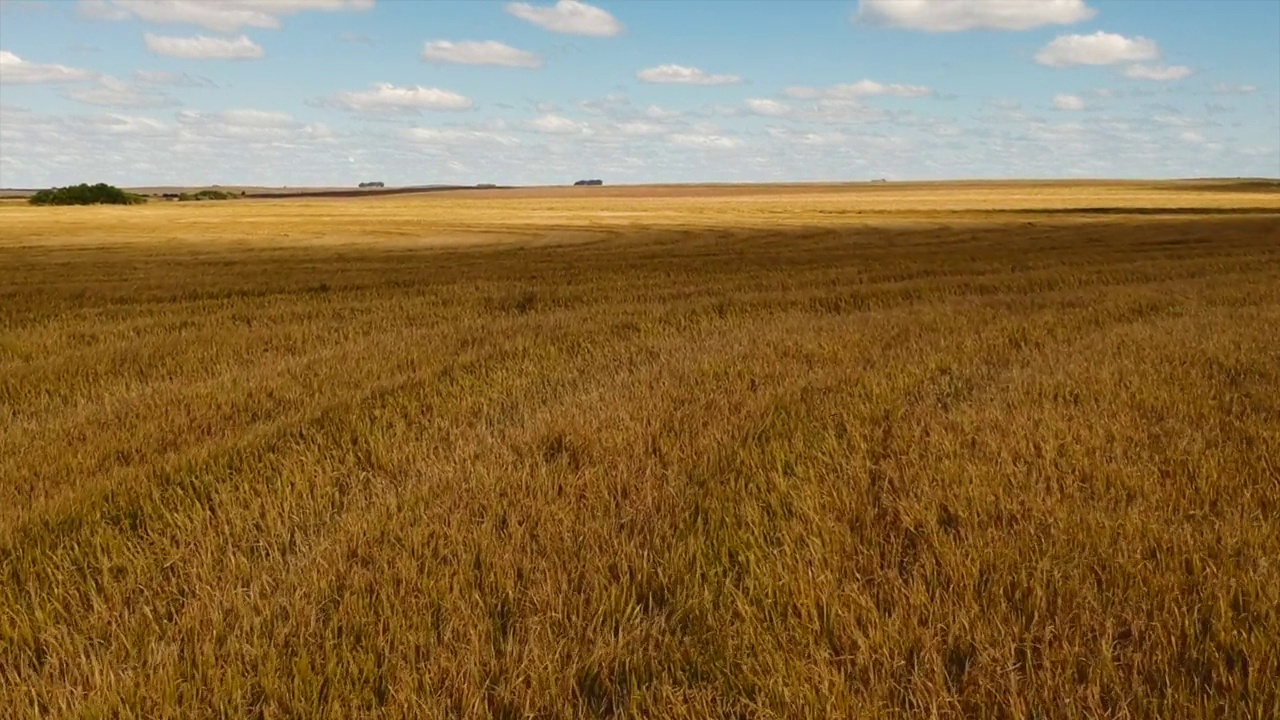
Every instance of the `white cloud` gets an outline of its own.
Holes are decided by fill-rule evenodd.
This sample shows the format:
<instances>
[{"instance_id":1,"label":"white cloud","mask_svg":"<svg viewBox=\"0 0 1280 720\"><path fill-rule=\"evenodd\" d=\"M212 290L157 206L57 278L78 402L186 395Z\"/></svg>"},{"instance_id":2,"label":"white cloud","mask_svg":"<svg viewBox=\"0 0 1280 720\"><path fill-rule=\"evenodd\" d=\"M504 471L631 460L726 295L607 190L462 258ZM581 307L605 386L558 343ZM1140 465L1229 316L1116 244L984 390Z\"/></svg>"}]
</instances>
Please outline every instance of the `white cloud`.
<instances>
[{"instance_id":1,"label":"white cloud","mask_svg":"<svg viewBox=\"0 0 1280 720\"><path fill-rule=\"evenodd\" d=\"M768 134L774 139L805 146L838 146L850 144L852 137L840 131L816 132L794 132L786 128L775 128L768 128Z\"/></svg>"},{"instance_id":2,"label":"white cloud","mask_svg":"<svg viewBox=\"0 0 1280 720\"><path fill-rule=\"evenodd\" d=\"M1179 134L1179 139L1188 143L1202 143L1206 140L1200 133L1193 131L1185 131Z\"/></svg>"},{"instance_id":3,"label":"white cloud","mask_svg":"<svg viewBox=\"0 0 1280 720\"><path fill-rule=\"evenodd\" d=\"M651 105L646 108L644 113L646 118L657 120L665 120L674 119L682 114L678 111L666 109L659 106Z\"/></svg>"},{"instance_id":4,"label":"white cloud","mask_svg":"<svg viewBox=\"0 0 1280 720\"><path fill-rule=\"evenodd\" d=\"M110 76L100 76L93 85L72 87L65 92L65 97L81 103L100 106L137 108L148 107L164 107L178 104L176 100L164 93Z\"/></svg>"},{"instance_id":5,"label":"white cloud","mask_svg":"<svg viewBox=\"0 0 1280 720\"><path fill-rule=\"evenodd\" d=\"M674 122L666 133L628 136L612 119L576 114L575 102L565 101L566 118L592 121L593 135L538 135L521 122L504 129L499 123L447 124L414 134L398 123L365 123L358 132L335 132L321 126L262 128L231 124L218 113L183 114L181 122L129 118L149 113L121 113L120 117L45 116L4 105L0 134L0 173L10 185L37 187L79 182L87 173L121 186L210 184L351 185L367 180L385 180L390 186L440 183L567 184L584 177L601 177L606 183L912 179L937 179L962 176L1001 177L1122 176L1271 175L1280 160L1273 129L1261 121L1230 133L1240 140L1223 141L1218 151L1207 127L1150 127L1145 110L1117 119L1096 112L1066 115L1074 123L1034 119L995 123L974 116L957 118L963 137L943 137L924 117L896 116L894 125L875 128L854 125L804 126L799 119L805 104L791 102L795 111L783 128L761 128L749 136L736 128ZM1182 131L1200 132L1207 140L1200 144L1178 140ZM481 134L510 135L519 144L505 144ZM638 106L632 117L642 119L645 105Z\"/></svg>"},{"instance_id":6,"label":"white cloud","mask_svg":"<svg viewBox=\"0 0 1280 720\"><path fill-rule=\"evenodd\" d=\"M216 2L205 0L81 0L77 10L82 16L104 20L122 20L131 17L156 24L181 24L194 25L218 32L233 32L246 27L273 29L281 27L281 17L308 11L357 11L368 10L374 6L374 0L220 0Z\"/></svg>"},{"instance_id":7,"label":"white cloud","mask_svg":"<svg viewBox=\"0 0 1280 720\"><path fill-rule=\"evenodd\" d=\"M652 122L640 120L634 120L616 124L611 129L621 135L628 137L645 137L659 135L666 131L664 127L660 124Z\"/></svg>"},{"instance_id":8,"label":"white cloud","mask_svg":"<svg viewBox=\"0 0 1280 720\"><path fill-rule=\"evenodd\" d=\"M172 132L172 128L161 121L149 117L113 114L107 114L88 119L87 123L97 127L104 131L112 134L151 137L168 135Z\"/></svg>"},{"instance_id":9,"label":"white cloud","mask_svg":"<svg viewBox=\"0 0 1280 720\"><path fill-rule=\"evenodd\" d=\"M672 64L668 64L640 70L637 74L637 78L646 83L667 84L685 84L706 86L736 84L743 80L738 76L723 74L710 74L698 68Z\"/></svg>"},{"instance_id":10,"label":"white cloud","mask_svg":"<svg viewBox=\"0 0 1280 720\"><path fill-rule=\"evenodd\" d=\"M0 84L30 84L75 82L93 78L94 74L86 70L55 64L39 64L24 60L12 52L0 50Z\"/></svg>"},{"instance_id":11,"label":"white cloud","mask_svg":"<svg viewBox=\"0 0 1280 720\"><path fill-rule=\"evenodd\" d=\"M1150 118L1150 120L1161 125L1172 127L1193 127L1202 125L1202 120L1182 115L1176 108L1165 106L1155 106L1150 109L1157 110L1161 110L1160 114L1153 114Z\"/></svg>"},{"instance_id":12,"label":"white cloud","mask_svg":"<svg viewBox=\"0 0 1280 720\"><path fill-rule=\"evenodd\" d=\"M719 134L709 133L705 134L697 133L675 133L667 136L667 140L672 144L683 147L714 149L731 149L740 147L743 143L739 139Z\"/></svg>"},{"instance_id":13,"label":"white cloud","mask_svg":"<svg viewBox=\"0 0 1280 720\"><path fill-rule=\"evenodd\" d=\"M244 127L267 128L285 128L294 126L298 123L292 116L287 113L275 111L262 111L254 109L234 109L221 112L218 116L223 123Z\"/></svg>"},{"instance_id":14,"label":"white cloud","mask_svg":"<svg viewBox=\"0 0 1280 720\"><path fill-rule=\"evenodd\" d=\"M577 104L583 110L594 115L616 116L633 114L633 110L630 99L626 94L614 92L599 99L584 100Z\"/></svg>"},{"instance_id":15,"label":"white cloud","mask_svg":"<svg viewBox=\"0 0 1280 720\"><path fill-rule=\"evenodd\" d=\"M376 83L372 90L360 92L342 92L321 104L358 112L385 112L389 111L412 112L423 110L444 111L466 110L472 108L474 104L472 100L462 95L443 89L422 86L400 87L387 83Z\"/></svg>"},{"instance_id":16,"label":"white cloud","mask_svg":"<svg viewBox=\"0 0 1280 720\"><path fill-rule=\"evenodd\" d=\"M675 131L677 127L668 122L642 118L635 115L622 119L614 119L598 116L582 119L557 112L545 112L536 117L512 126L502 119L492 119L479 125L420 128L402 132L401 137L418 144L442 147L493 145L539 147L548 152L552 149L574 153L586 152L588 148L634 148ZM521 133L532 133L540 138L520 140Z\"/></svg>"},{"instance_id":17,"label":"white cloud","mask_svg":"<svg viewBox=\"0 0 1280 720\"><path fill-rule=\"evenodd\" d=\"M255 127L233 124L249 118L209 113L179 113L176 124L134 114L40 116L34 114L14 115L4 107L0 161L0 175L23 186L44 187L80 182L87 174L121 186L213 184L314 185L356 185L367 168L352 169L345 158L366 151L368 138L349 140L322 125L305 125L299 121L288 127Z\"/></svg>"},{"instance_id":18,"label":"white cloud","mask_svg":"<svg viewBox=\"0 0 1280 720\"><path fill-rule=\"evenodd\" d=\"M232 40L205 36L183 37L157 36L147 32L144 37L147 48L153 53L171 57L189 59L259 59L265 56L263 49L244 34Z\"/></svg>"},{"instance_id":19,"label":"white cloud","mask_svg":"<svg viewBox=\"0 0 1280 720\"><path fill-rule=\"evenodd\" d=\"M823 88L796 86L785 88L784 93L791 97L801 99L815 99L819 98L838 99L854 99L867 97L888 96L911 98L927 97L933 94L932 89L922 86L895 84L885 84L865 79L855 83L847 84L839 84Z\"/></svg>"},{"instance_id":20,"label":"white cloud","mask_svg":"<svg viewBox=\"0 0 1280 720\"><path fill-rule=\"evenodd\" d=\"M315 123L304 126L298 134L299 137L311 140L332 140L339 136L330 127L322 123Z\"/></svg>"},{"instance_id":21,"label":"white cloud","mask_svg":"<svg viewBox=\"0 0 1280 720\"><path fill-rule=\"evenodd\" d=\"M416 127L407 129L402 132L403 138L412 142L427 145L457 146L480 145L491 145L514 146L520 144L520 140L516 137L509 134L480 130L448 128L431 128Z\"/></svg>"},{"instance_id":22,"label":"white cloud","mask_svg":"<svg viewBox=\"0 0 1280 720\"><path fill-rule=\"evenodd\" d=\"M818 100L813 106L804 108L797 112L795 117L799 120L829 124L868 123L882 122L891 119L894 115L880 108L869 106L857 99L823 98Z\"/></svg>"},{"instance_id":23,"label":"white cloud","mask_svg":"<svg viewBox=\"0 0 1280 720\"><path fill-rule=\"evenodd\" d=\"M624 26L607 11L577 0L558 0L554 6L537 6L523 2L515 2L507 4L506 9L509 14L550 31L565 34L599 37L614 37L624 32Z\"/></svg>"},{"instance_id":24,"label":"white cloud","mask_svg":"<svg viewBox=\"0 0 1280 720\"><path fill-rule=\"evenodd\" d=\"M1054 24L1072 24L1095 17L1097 11L1087 6L1084 0L861 0L854 20L868 24L934 32L952 32L982 29L997 30L1025 30Z\"/></svg>"},{"instance_id":25,"label":"white cloud","mask_svg":"<svg viewBox=\"0 0 1280 720\"><path fill-rule=\"evenodd\" d=\"M1005 98L993 98L984 101L984 105L1003 110L1020 110L1021 104L1017 101Z\"/></svg>"},{"instance_id":26,"label":"white cloud","mask_svg":"<svg viewBox=\"0 0 1280 720\"><path fill-rule=\"evenodd\" d=\"M1125 78L1158 81L1175 81L1184 79L1193 73L1191 68L1184 66L1159 66L1139 64L1127 66L1123 72Z\"/></svg>"},{"instance_id":27,"label":"white cloud","mask_svg":"<svg viewBox=\"0 0 1280 720\"><path fill-rule=\"evenodd\" d=\"M179 111L176 115L177 123L171 125L149 117L120 114L107 114L89 117L75 116L53 119L45 126L55 138L62 137L77 151L83 149L73 146L87 133L145 138L166 137L170 141L161 145L121 146L119 152L135 158L159 151L158 159L164 162L170 152L189 151L196 147L213 154L226 147L226 140L241 144L236 151L243 152L268 145L282 147L301 141L323 141L335 137L333 131L322 125L304 125L286 113L248 109L234 109L220 112Z\"/></svg>"},{"instance_id":28,"label":"white cloud","mask_svg":"<svg viewBox=\"0 0 1280 720\"><path fill-rule=\"evenodd\" d=\"M1085 65L1107 65L1124 62L1134 62L1158 59L1161 55L1157 45L1154 41L1141 37L1127 38L1121 35L1099 31L1089 35L1066 35L1057 37L1038 52L1034 58L1037 63L1052 67L1067 67Z\"/></svg>"},{"instance_id":29,"label":"white cloud","mask_svg":"<svg viewBox=\"0 0 1280 720\"><path fill-rule=\"evenodd\" d=\"M539 132L551 134L583 134L589 132L589 128L585 123L581 123L559 115L545 114L530 122L531 127Z\"/></svg>"},{"instance_id":30,"label":"white cloud","mask_svg":"<svg viewBox=\"0 0 1280 720\"><path fill-rule=\"evenodd\" d=\"M1056 110L1065 111L1079 111L1085 109L1085 102L1077 95L1059 94L1054 97L1053 106Z\"/></svg>"},{"instance_id":31,"label":"white cloud","mask_svg":"<svg viewBox=\"0 0 1280 720\"><path fill-rule=\"evenodd\" d=\"M1243 84L1232 84L1219 82L1212 87L1212 93L1223 95L1243 95L1258 93L1258 87L1253 85Z\"/></svg>"},{"instance_id":32,"label":"white cloud","mask_svg":"<svg viewBox=\"0 0 1280 720\"><path fill-rule=\"evenodd\" d=\"M201 142L212 138L283 147L290 147L301 141L319 141L331 139L334 133L324 125L304 125L287 113L252 109L232 109L219 112L182 111L177 114L180 139L191 142Z\"/></svg>"},{"instance_id":33,"label":"white cloud","mask_svg":"<svg viewBox=\"0 0 1280 720\"><path fill-rule=\"evenodd\" d=\"M128 11L106 0L80 0L77 6L78 15L92 19L116 21L127 19L130 15Z\"/></svg>"},{"instance_id":34,"label":"white cloud","mask_svg":"<svg viewBox=\"0 0 1280 720\"><path fill-rule=\"evenodd\" d=\"M445 40L426 42L421 55L422 60L430 62L475 65L489 65L519 68L537 68L542 66L542 59L537 54L515 48L497 41L467 41L453 42Z\"/></svg>"},{"instance_id":35,"label":"white cloud","mask_svg":"<svg viewBox=\"0 0 1280 720\"><path fill-rule=\"evenodd\" d=\"M789 105L781 102L769 99L756 99L752 98L745 101L748 110L754 114L770 117L779 117L787 115L793 110Z\"/></svg>"},{"instance_id":36,"label":"white cloud","mask_svg":"<svg viewBox=\"0 0 1280 720\"><path fill-rule=\"evenodd\" d=\"M217 87L217 83L211 79L203 76L159 70L136 70L133 77L139 82L151 85L159 85L177 87L198 87L213 88Z\"/></svg>"}]
</instances>

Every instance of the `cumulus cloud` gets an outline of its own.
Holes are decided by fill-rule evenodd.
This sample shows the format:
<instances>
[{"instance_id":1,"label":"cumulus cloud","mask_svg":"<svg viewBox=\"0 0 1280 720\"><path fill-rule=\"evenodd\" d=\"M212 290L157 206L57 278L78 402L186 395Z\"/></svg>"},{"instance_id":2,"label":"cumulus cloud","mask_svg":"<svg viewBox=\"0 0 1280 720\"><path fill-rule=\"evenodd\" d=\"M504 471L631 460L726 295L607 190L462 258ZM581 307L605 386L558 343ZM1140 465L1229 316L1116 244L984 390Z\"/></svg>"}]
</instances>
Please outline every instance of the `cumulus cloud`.
<instances>
[{"instance_id":1,"label":"cumulus cloud","mask_svg":"<svg viewBox=\"0 0 1280 720\"><path fill-rule=\"evenodd\" d=\"M217 83L211 79L203 76L168 71L154 70L136 70L133 77L139 82L150 85L197 88L214 88L218 87Z\"/></svg>"},{"instance_id":2,"label":"cumulus cloud","mask_svg":"<svg viewBox=\"0 0 1280 720\"><path fill-rule=\"evenodd\" d=\"M633 114L633 110L630 99L626 94L614 92L598 99L592 99L584 100L578 103L579 108L594 115L602 115L614 117Z\"/></svg>"},{"instance_id":3,"label":"cumulus cloud","mask_svg":"<svg viewBox=\"0 0 1280 720\"><path fill-rule=\"evenodd\" d=\"M1015 100L1004 98L992 98L984 100L983 104L990 107L1002 110L1008 110L1015 111L1021 109L1021 104Z\"/></svg>"},{"instance_id":4,"label":"cumulus cloud","mask_svg":"<svg viewBox=\"0 0 1280 720\"><path fill-rule=\"evenodd\" d=\"M841 146L849 144L852 138L845 133L838 131L828 131L826 132L782 133L770 133L775 137L801 145L814 146Z\"/></svg>"},{"instance_id":5,"label":"cumulus cloud","mask_svg":"<svg viewBox=\"0 0 1280 720\"><path fill-rule=\"evenodd\" d=\"M506 10L509 14L542 28L557 33L596 37L614 37L624 32L624 26L607 11L577 0L559 0L552 6L538 6L523 2L514 2L507 5Z\"/></svg>"},{"instance_id":6,"label":"cumulus cloud","mask_svg":"<svg viewBox=\"0 0 1280 720\"><path fill-rule=\"evenodd\" d=\"M743 143L740 139L720 134L710 133L674 133L667 136L667 140L672 144L683 147L707 149L732 149L740 147Z\"/></svg>"},{"instance_id":7,"label":"cumulus cloud","mask_svg":"<svg viewBox=\"0 0 1280 720\"><path fill-rule=\"evenodd\" d=\"M1085 109L1085 102L1077 95L1059 94L1054 97L1053 106L1056 110L1065 111L1079 111Z\"/></svg>"},{"instance_id":8,"label":"cumulus cloud","mask_svg":"<svg viewBox=\"0 0 1280 720\"><path fill-rule=\"evenodd\" d=\"M405 129L400 136L411 142L425 145L458 146L492 145L513 146L521 144L519 138L512 135L483 130L450 128L416 127Z\"/></svg>"},{"instance_id":9,"label":"cumulus cloud","mask_svg":"<svg viewBox=\"0 0 1280 720\"><path fill-rule=\"evenodd\" d=\"M584 117L546 107L538 115L527 120L512 123L499 119L464 125L453 124L434 127L419 127L399 132L399 137L412 143L416 150L431 150L439 155L451 148L470 148L473 152L466 157L470 164L486 146L499 146L533 153L520 161L549 167L553 155L565 163L564 172L570 172L581 158L610 151L652 154L659 147L669 147L666 135L687 130L692 132L713 131L709 126L691 127L680 121L648 119L637 109L609 116L597 113Z\"/></svg>"},{"instance_id":10,"label":"cumulus cloud","mask_svg":"<svg viewBox=\"0 0 1280 720\"><path fill-rule=\"evenodd\" d=\"M245 118L224 118L220 113L182 113L176 123L137 113L47 116L33 113L15 117L6 107L0 131L5 152L0 155L0 176L14 179L14 185L40 187L80 182L87 174L121 186L213 184L320 185L347 184L351 171L345 159L351 152L359 152L364 144L339 147L345 140L324 125L306 125L298 121L288 127L252 127L233 124Z\"/></svg>"},{"instance_id":11,"label":"cumulus cloud","mask_svg":"<svg viewBox=\"0 0 1280 720\"><path fill-rule=\"evenodd\" d=\"M572 120L561 115L545 114L530 122L530 126L538 132L552 134L584 134L589 132L589 127L584 123Z\"/></svg>"},{"instance_id":12,"label":"cumulus cloud","mask_svg":"<svg viewBox=\"0 0 1280 720\"><path fill-rule=\"evenodd\" d=\"M589 143L594 146L605 145L620 147L632 146L636 143L646 143L653 139L683 129L687 129L687 125L670 117L659 119L650 118L627 105L628 112L604 113L592 113L592 117L580 119L557 112L544 112L535 118L521 124L520 129L546 137L555 142L570 141Z\"/></svg>"},{"instance_id":13,"label":"cumulus cloud","mask_svg":"<svg viewBox=\"0 0 1280 720\"><path fill-rule=\"evenodd\" d=\"M678 111L667 109L654 105L649 105L644 112L646 118L657 120L665 120L674 119L682 114Z\"/></svg>"},{"instance_id":14,"label":"cumulus cloud","mask_svg":"<svg viewBox=\"0 0 1280 720\"><path fill-rule=\"evenodd\" d=\"M829 98L821 98L812 104L796 108L795 112L790 117L794 120L832 125L845 125L853 123L863 124L881 122L893 119L896 114L877 107L870 106L859 99Z\"/></svg>"},{"instance_id":15,"label":"cumulus cloud","mask_svg":"<svg viewBox=\"0 0 1280 720\"><path fill-rule=\"evenodd\" d=\"M123 135L147 137L165 136L172 132L172 128L163 122L150 117L114 114L106 114L86 119L86 124L99 128L105 132L118 135Z\"/></svg>"},{"instance_id":16,"label":"cumulus cloud","mask_svg":"<svg viewBox=\"0 0 1280 720\"><path fill-rule=\"evenodd\" d=\"M646 83L663 84L685 84L706 86L736 84L743 80L738 76L725 74L710 74L698 68L671 64L667 64L640 70L637 74L637 78Z\"/></svg>"},{"instance_id":17,"label":"cumulus cloud","mask_svg":"<svg viewBox=\"0 0 1280 720\"><path fill-rule=\"evenodd\" d=\"M453 42L445 40L426 42L420 57L425 61L439 63L448 63L472 65L488 65L519 68L540 68L543 61L537 54L515 48L497 41L467 41Z\"/></svg>"},{"instance_id":18,"label":"cumulus cloud","mask_svg":"<svg viewBox=\"0 0 1280 720\"><path fill-rule=\"evenodd\" d=\"M793 110L790 106L781 102L769 99L749 99L745 101L746 108L753 114L770 117L779 117L787 115Z\"/></svg>"},{"instance_id":19,"label":"cumulus cloud","mask_svg":"<svg viewBox=\"0 0 1280 720\"><path fill-rule=\"evenodd\" d=\"M363 113L435 111L454 111L471 109L474 104L471 99L454 92L437 88L420 86L400 87L387 83L376 83L371 90L344 92L322 101L321 105Z\"/></svg>"},{"instance_id":20,"label":"cumulus cloud","mask_svg":"<svg viewBox=\"0 0 1280 720\"><path fill-rule=\"evenodd\" d=\"M667 130L663 125L653 122L641 120L632 120L615 124L610 129L623 136L628 137L645 137L659 135Z\"/></svg>"},{"instance_id":21,"label":"cumulus cloud","mask_svg":"<svg viewBox=\"0 0 1280 720\"><path fill-rule=\"evenodd\" d=\"M91 85L70 88L64 93L65 97L80 103L99 106L130 108L163 107L177 105L177 101L165 93L111 76L101 76Z\"/></svg>"},{"instance_id":22,"label":"cumulus cloud","mask_svg":"<svg viewBox=\"0 0 1280 720\"><path fill-rule=\"evenodd\" d=\"M1215 84L1211 90L1214 94L1225 95L1248 95L1258 92L1258 87L1253 85L1245 84L1233 84L1221 82Z\"/></svg>"},{"instance_id":23,"label":"cumulus cloud","mask_svg":"<svg viewBox=\"0 0 1280 720\"><path fill-rule=\"evenodd\" d=\"M198 142L210 139L232 140L257 145L268 145L278 147L296 147L303 142L321 142L333 139L336 133L323 124L304 125L288 113L253 109L231 109L218 112L182 111L177 114L179 141Z\"/></svg>"},{"instance_id":24,"label":"cumulus cloud","mask_svg":"<svg viewBox=\"0 0 1280 720\"><path fill-rule=\"evenodd\" d=\"M95 75L87 70L56 64L41 64L28 61L9 51L0 50L0 84L32 84L76 82L91 79Z\"/></svg>"},{"instance_id":25,"label":"cumulus cloud","mask_svg":"<svg viewBox=\"0 0 1280 720\"><path fill-rule=\"evenodd\" d=\"M204 0L81 0L78 6L79 15L102 20L123 20L132 17L151 23L196 25L212 31L229 33L248 27L264 29L276 29L282 26L281 17L308 11L363 11L374 7L374 0L222 0L215 2Z\"/></svg>"},{"instance_id":26,"label":"cumulus cloud","mask_svg":"<svg viewBox=\"0 0 1280 720\"><path fill-rule=\"evenodd\" d=\"M484 153L470 159L467 150L456 151L406 142L375 127L355 138L322 126L296 123L289 127L252 127L281 123L248 115L222 117L220 113L182 113L178 122L164 122L138 114L44 116L7 105L2 107L0 175L22 186L49 186L77 182L87 173L121 186L211 184L336 185L376 176L400 184L439 181L527 181L530 176L517 174L539 166L543 151ZM464 157L482 175L469 179L447 175L450 162ZM423 150L441 155L441 161L424 168L420 161ZM619 177L606 166L601 166L604 177ZM578 165L566 160L569 174Z\"/></svg>"},{"instance_id":27,"label":"cumulus cloud","mask_svg":"<svg viewBox=\"0 0 1280 720\"><path fill-rule=\"evenodd\" d=\"M918 98L930 96L934 93L930 88L922 86L895 84L885 84L865 79L855 83L841 84L825 87L815 87L795 86L784 89L784 93L791 97L801 99L815 99L819 98L836 99L855 99L868 97L887 96L910 98Z\"/></svg>"},{"instance_id":28,"label":"cumulus cloud","mask_svg":"<svg viewBox=\"0 0 1280 720\"><path fill-rule=\"evenodd\" d=\"M1161 54L1155 41L1140 37L1128 38L1121 35L1099 31L1089 35L1069 35L1059 36L1044 47L1036 54L1035 61L1042 65L1059 68L1086 65L1107 65L1125 62L1137 62L1158 59Z\"/></svg>"},{"instance_id":29,"label":"cumulus cloud","mask_svg":"<svg viewBox=\"0 0 1280 720\"><path fill-rule=\"evenodd\" d=\"M265 56L264 50L245 35L232 39L228 39L204 36L186 37L159 36L148 33L144 37L146 47L155 54L184 59L206 59L229 60L259 59Z\"/></svg>"},{"instance_id":30,"label":"cumulus cloud","mask_svg":"<svg viewBox=\"0 0 1280 720\"><path fill-rule=\"evenodd\" d=\"M80 0L77 6L77 11L80 16L93 19L115 21L124 20L130 17L130 13L119 5L103 0Z\"/></svg>"},{"instance_id":31,"label":"cumulus cloud","mask_svg":"<svg viewBox=\"0 0 1280 720\"><path fill-rule=\"evenodd\" d=\"M1072 24L1095 17L1097 11L1087 6L1084 0L862 0L854 17L855 22L899 28L932 32L953 32L983 29L994 30L1026 30L1043 26Z\"/></svg>"},{"instance_id":32,"label":"cumulus cloud","mask_svg":"<svg viewBox=\"0 0 1280 720\"><path fill-rule=\"evenodd\" d=\"M1158 81L1175 81L1184 79L1193 73L1191 68L1184 66L1159 66L1139 64L1127 66L1123 72L1125 78Z\"/></svg>"},{"instance_id":33,"label":"cumulus cloud","mask_svg":"<svg viewBox=\"0 0 1280 720\"><path fill-rule=\"evenodd\" d=\"M1280 163L1273 127L1243 111L1239 117L1248 127L1229 131L1240 138L1217 146L1207 126L1152 126L1146 110L1115 117L1102 113L1051 114L1057 121L1031 117L995 122L978 115L956 118L959 136L944 133L945 125L911 113L894 114L892 126L806 125L799 115L808 105L789 101L795 111L782 127L750 130L686 122L696 111L668 124L644 118L645 105L633 108L633 120L667 126L663 134L646 127L624 128L631 121L577 114L571 102L561 103L567 120L590 122L593 134L540 134L521 123L446 124L412 133L398 123L371 123L350 134L319 126L257 127L255 118L204 113L184 114L181 121L136 111L112 116L47 116L3 105L1 174L10 184L32 188L77 182L88 173L122 186L211 184L344 185L375 177L394 185L439 183L562 184L584 177L603 177L607 183L904 179L922 179L980 175L984 177L1119 176L1265 175ZM1200 144L1178 141L1182 132L1198 132L1208 140ZM518 144L504 144L491 136L508 136Z\"/></svg>"},{"instance_id":34,"label":"cumulus cloud","mask_svg":"<svg viewBox=\"0 0 1280 720\"><path fill-rule=\"evenodd\" d=\"M288 128L297 124L293 117L288 113L276 111L264 111L253 109L231 109L216 114L217 118L224 123L235 126L261 128Z\"/></svg>"}]
</instances>

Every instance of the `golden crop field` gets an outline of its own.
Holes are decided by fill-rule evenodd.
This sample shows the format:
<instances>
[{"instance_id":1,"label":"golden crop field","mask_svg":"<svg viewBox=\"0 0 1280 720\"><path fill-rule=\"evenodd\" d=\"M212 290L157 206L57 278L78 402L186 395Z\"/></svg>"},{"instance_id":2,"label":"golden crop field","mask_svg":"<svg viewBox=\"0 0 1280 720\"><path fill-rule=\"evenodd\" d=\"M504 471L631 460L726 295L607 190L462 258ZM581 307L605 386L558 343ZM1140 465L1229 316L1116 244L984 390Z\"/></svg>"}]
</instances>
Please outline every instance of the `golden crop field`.
<instances>
[{"instance_id":1,"label":"golden crop field","mask_svg":"<svg viewBox=\"0 0 1280 720\"><path fill-rule=\"evenodd\" d=\"M1007 183L478 191L352 199L288 199L66 209L0 203L0 716L8 718L1277 718L1280 708L1280 191L1260 183Z\"/></svg>"}]
</instances>

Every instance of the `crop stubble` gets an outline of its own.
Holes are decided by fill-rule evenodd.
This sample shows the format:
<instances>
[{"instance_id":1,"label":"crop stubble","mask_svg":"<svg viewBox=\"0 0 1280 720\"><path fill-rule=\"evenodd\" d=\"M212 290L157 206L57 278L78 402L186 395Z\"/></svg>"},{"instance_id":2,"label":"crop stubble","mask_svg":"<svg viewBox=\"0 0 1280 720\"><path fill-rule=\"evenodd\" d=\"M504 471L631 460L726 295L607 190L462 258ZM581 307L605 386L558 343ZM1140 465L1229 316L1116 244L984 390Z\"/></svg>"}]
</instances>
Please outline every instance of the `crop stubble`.
<instances>
[{"instance_id":1,"label":"crop stubble","mask_svg":"<svg viewBox=\"0 0 1280 720\"><path fill-rule=\"evenodd\" d=\"M0 714L9 717L1231 717L1271 718L1280 710L1280 332L1280 195L1255 188L1141 184L896 186L889 187L614 189L56 209L0 206Z\"/></svg>"}]
</instances>

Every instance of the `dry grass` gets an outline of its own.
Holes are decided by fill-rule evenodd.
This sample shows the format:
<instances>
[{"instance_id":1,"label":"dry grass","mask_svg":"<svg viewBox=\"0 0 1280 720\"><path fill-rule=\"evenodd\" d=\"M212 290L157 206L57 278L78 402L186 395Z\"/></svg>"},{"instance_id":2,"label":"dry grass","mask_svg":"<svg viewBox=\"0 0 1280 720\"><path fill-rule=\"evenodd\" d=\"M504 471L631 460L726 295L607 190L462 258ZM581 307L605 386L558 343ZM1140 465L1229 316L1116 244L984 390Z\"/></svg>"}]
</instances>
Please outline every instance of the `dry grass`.
<instances>
[{"instance_id":1,"label":"dry grass","mask_svg":"<svg viewBox=\"0 0 1280 720\"><path fill-rule=\"evenodd\" d=\"M1280 707L1280 276L1280 195L1209 188L1122 184L773 189L618 190L93 208L0 207L0 715L7 717L728 717L1275 718ZM1118 207L1166 209L1162 214L1115 214Z\"/></svg>"}]
</instances>

